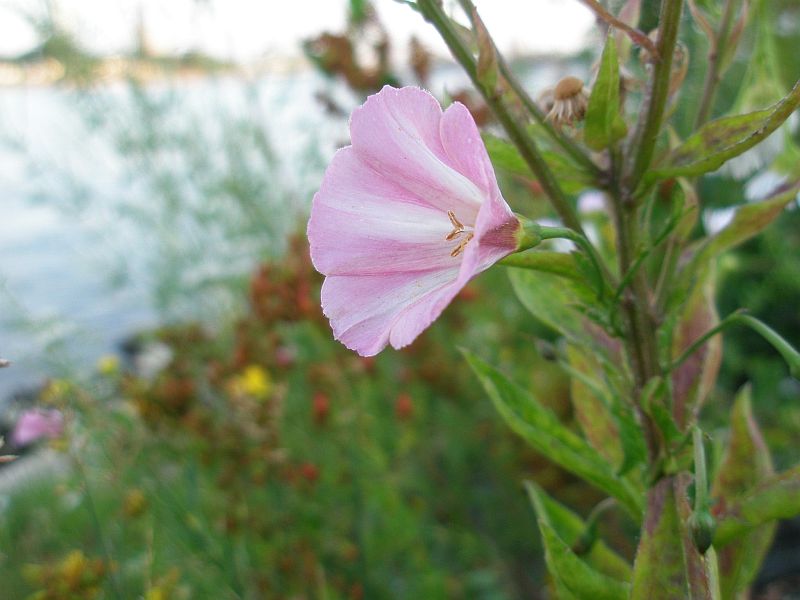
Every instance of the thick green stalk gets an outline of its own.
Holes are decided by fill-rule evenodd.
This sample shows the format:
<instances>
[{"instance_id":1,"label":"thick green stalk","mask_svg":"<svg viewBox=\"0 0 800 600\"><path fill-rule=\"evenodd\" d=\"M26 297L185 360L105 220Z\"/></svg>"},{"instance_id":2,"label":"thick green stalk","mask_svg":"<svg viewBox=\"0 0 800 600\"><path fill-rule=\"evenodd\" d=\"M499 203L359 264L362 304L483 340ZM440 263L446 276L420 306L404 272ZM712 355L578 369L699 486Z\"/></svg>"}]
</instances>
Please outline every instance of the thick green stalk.
<instances>
[{"instance_id":1,"label":"thick green stalk","mask_svg":"<svg viewBox=\"0 0 800 600\"><path fill-rule=\"evenodd\" d=\"M487 103L533 173L564 224L575 231L583 235L584 231L576 212L564 194L560 186L525 129L511 114L500 96L494 90L488 90L478 76L476 62L472 54L459 37L453 28L449 19L435 0L419 0L417 5L425 18L435 27L447 45L454 57L466 72Z\"/></svg>"},{"instance_id":2,"label":"thick green stalk","mask_svg":"<svg viewBox=\"0 0 800 600\"><path fill-rule=\"evenodd\" d=\"M645 172L651 163L662 124L669 91L674 51L676 45L682 10L684 0L662 0L659 23L659 34L656 44L658 51L658 59L653 66L653 73L649 82L642 112L644 118L640 119L633 137L627 148L624 173L622 182L625 202L632 202L636 190Z\"/></svg>"}]
</instances>

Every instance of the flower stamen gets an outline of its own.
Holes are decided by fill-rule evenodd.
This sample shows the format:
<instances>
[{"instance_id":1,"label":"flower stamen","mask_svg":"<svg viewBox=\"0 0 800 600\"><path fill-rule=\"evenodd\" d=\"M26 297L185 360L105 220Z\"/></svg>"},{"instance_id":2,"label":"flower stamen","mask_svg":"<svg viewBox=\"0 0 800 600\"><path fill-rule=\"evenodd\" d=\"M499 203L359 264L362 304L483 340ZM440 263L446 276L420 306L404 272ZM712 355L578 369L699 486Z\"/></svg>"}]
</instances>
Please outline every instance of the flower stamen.
<instances>
[{"instance_id":1,"label":"flower stamen","mask_svg":"<svg viewBox=\"0 0 800 600\"><path fill-rule=\"evenodd\" d=\"M456 257L463 251L467 244L474 236L474 232L466 230L468 229L460 222L452 210L448 210L447 214L454 229L445 236L446 241L451 241L457 239L462 234L466 234L464 238L460 240L458 244L451 253L451 257Z\"/></svg>"},{"instance_id":2,"label":"flower stamen","mask_svg":"<svg viewBox=\"0 0 800 600\"><path fill-rule=\"evenodd\" d=\"M459 244L453 250L450 255L452 257L456 257L463 251L466 246L474 236L474 232L467 232L465 238L461 240Z\"/></svg>"},{"instance_id":3,"label":"flower stamen","mask_svg":"<svg viewBox=\"0 0 800 600\"><path fill-rule=\"evenodd\" d=\"M447 213L451 223L453 225L453 229L445 238L448 242L456 238L465 231L464 225L459 221L452 210L449 210Z\"/></svg>"}]
</instances>

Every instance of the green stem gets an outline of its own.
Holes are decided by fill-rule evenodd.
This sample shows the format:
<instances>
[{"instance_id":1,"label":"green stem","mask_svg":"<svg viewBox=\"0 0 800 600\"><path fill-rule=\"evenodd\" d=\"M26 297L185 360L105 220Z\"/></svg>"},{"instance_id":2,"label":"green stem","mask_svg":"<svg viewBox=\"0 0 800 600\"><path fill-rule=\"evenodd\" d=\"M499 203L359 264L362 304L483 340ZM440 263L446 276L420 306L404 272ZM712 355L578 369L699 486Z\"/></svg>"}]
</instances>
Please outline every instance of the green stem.
<instances>
[{"instance_id":1,"label":"green stem","mask_svg":"<svg viewBox=\"0 0 800 600\"><path fill-rule=\"evenodd\" d=\"M695 494L694 511L698 513L707 509L707 492L708 488L705 449L703 443L702 432L699 427L695 426L692 431L692 435L694 450L695 474Z\"/></svg>"},{"instance_id":2,"label":"green stem","mask_svg":"<svg viewBox=\"0 0 800 600\"><path fill-rule=\"evenodd\" d=\"M737 0L727 0L718 32L716 38L710 41L710 47L708 57L708 64L700 103L694 126L696 131L707 121L712 108L716 91L722 75L721 59L726 51L735 4L737 4Z\"/></svg>"},{"instance_id":3,"label":"green stem","mask_svg":"<svg viewBox=\"0 0 800 600\"><path fill-rule=\"evenodd\" d=\"M557 227L543 227L540 228L540 235L542 240L549 239L566 239L571 241L576 244L579 248L585 252L597 274L598 279L599 296L601 300L605 295L606 289L609 284L608 280L611 276L603 266L602 258L598 254L596 250L589 240L582 234L567 228Z\"/></svg>"},{"instance_id":4,"label":"green stem","mask_svg":"<svg viewBox=\"0 0 800 600\"><path fill-rule=\"evenodd\" d=\"M674 51L676 45L682 10L684 0L662 0L660 13L658 38L656 43L659 59L653 66L653 74L649 83L642 112L645 116L639 122L627 150L623 183L626 200L631 200L645 172L651 163L662 124L664 113L669 91Z\"/></svg>"},{"instance_id":5,"label":"green stem","mask_svg":"<svg viewBox=\"0 0 800 600\"><path fill-rule=\"evenodd\" d=\"M424 17L436 28L457 61L466 72L475 86L480 92L526 163L536 177L549 200L565 225L582 234L585 233L576 212L564 194L557 181L539 152L534 141L529 136L522 125L515 120L501 98L496 92L487 90L478 77L475 59L453 28L449 19L435 0L419 0L417 5Z\"/></svg>"}]
</instances>

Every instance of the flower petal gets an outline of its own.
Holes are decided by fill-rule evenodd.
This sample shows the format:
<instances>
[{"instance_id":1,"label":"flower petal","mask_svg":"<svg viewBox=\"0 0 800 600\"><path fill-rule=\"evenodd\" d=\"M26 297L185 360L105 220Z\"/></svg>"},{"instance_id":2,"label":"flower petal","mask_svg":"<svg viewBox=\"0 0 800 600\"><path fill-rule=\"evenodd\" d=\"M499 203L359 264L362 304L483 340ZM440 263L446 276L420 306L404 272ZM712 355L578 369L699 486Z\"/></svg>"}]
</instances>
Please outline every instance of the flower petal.
<instances>
[{"instance_id":1,"label":"flower petal","mask_svg":"<svg viewBox=\"0 0 800 600\"><path fill-rule=\"evenodd\" d=\"M420 204L406 191L387 180L361 161L350 146L337 152L325 175L321 188L314 198L308 229L312 259L317 270L326 275L374 274L458 267L460 260L450 256L451 246L444 239L452 227L446 214L440 210Z\"/></svg>"},{"instance_id":2,"label":"flower petal","mask_svg":"<svg viewBox=\"0 0 800 600\"><path fill-rule=\"evenodd\" d=\"M349 348L364 356L371 356L381 351L391 339L394 347L398 348L408 344L435 320L459 289L453 289L459 272L456 267L452 269L402 273L387 275L356 275L330 276L325 279L322 290L323 311L330 321L335 337Z\"/></svg>"},{"instance_id":3,"label":"flower petal","mask_svg":"<svg viewBox=\"0 0 800 600\"><path fill-rule=\"evenodd\" d=\"M499 197L500 193L494 170L474 119L468 109L461 103L455 102L445 110L440 123L440 138L447 157L445 162L480 188L483 198Z\"/></svg>"},{"instance_id":4,"label":"flower petal","mask_svg":"<svg viewBox=\"0 0 800 600\"><path fill-rule=\"evenodd\" d=\"M447 164L449 160L447 152L442 144L440 127L443 113L436 99L427 92L415 87L395 88L386 85L378 94L370 96L364 104L353 112L350 129L353 147L361 159L392 182L400 186L430 206L446 211L451 209L471 222L484 197L477 186L466 177Z\"/></svg>"}]
</instances>

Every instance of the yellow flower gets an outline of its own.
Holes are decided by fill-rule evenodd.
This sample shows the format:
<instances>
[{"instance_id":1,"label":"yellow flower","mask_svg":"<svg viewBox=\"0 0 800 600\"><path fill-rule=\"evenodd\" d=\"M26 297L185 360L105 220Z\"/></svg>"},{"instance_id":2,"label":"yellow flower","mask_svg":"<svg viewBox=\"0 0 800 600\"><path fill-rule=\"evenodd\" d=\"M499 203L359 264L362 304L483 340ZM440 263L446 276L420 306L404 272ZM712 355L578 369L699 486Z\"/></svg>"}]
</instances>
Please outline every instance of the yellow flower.
<instances>
[{"instance_id":1,"label":"yellow flower","mask_svg":"<svg viewBox=\"0 0 800 600\"><path fill-rule=\"evenodd\" d=\"M249 365L244 370L242 374L238 379L240 389L246 394L258 399L263 399L267 397L272 389L272 381L270 375L261 367L257 365Z\"/></svg>"},{"instance_id":2,"label":"yellow flower","mask_svg":"<svg viewBox=\"0 0 800 600\"><path fill-rule=\"evenodd\" d=\"M96 366L97 370L100 374L108 376L117 373L120 365L118 356L112 355L104 355L97 361Z\"/></svg>"}]
</instances>

